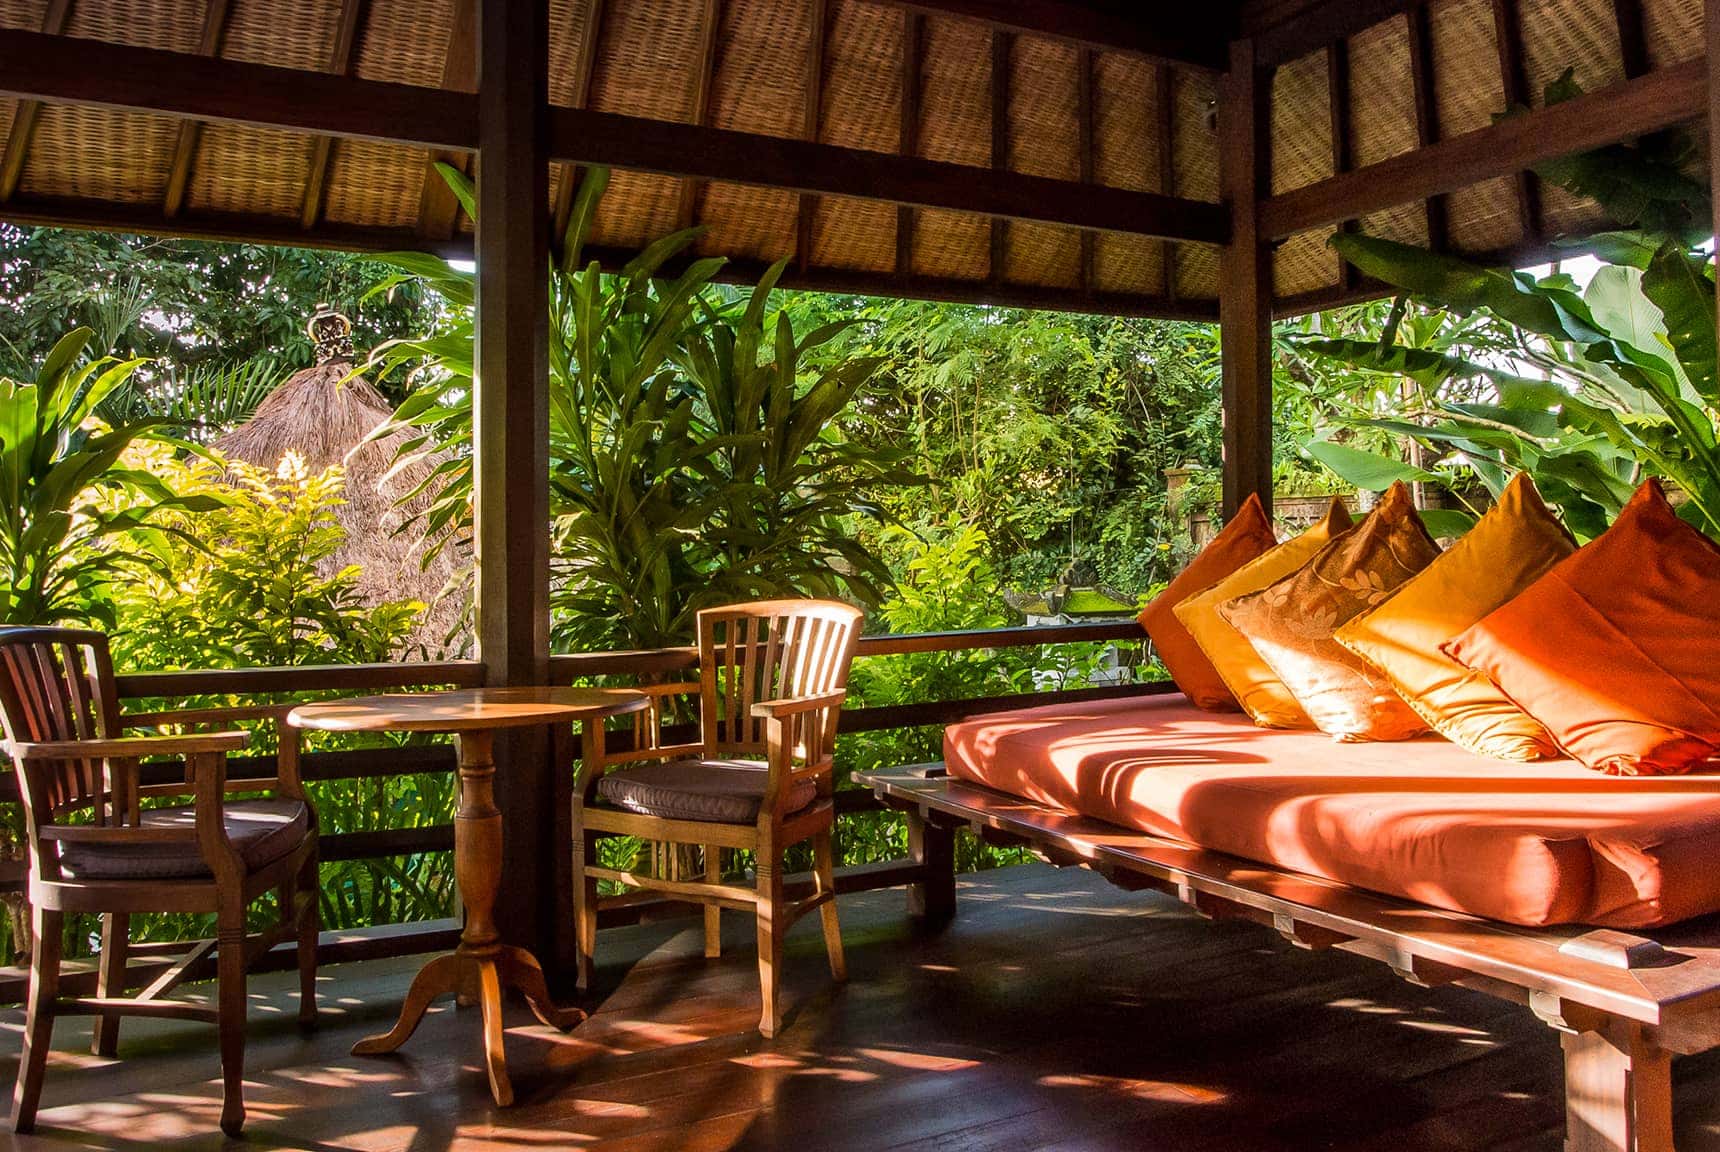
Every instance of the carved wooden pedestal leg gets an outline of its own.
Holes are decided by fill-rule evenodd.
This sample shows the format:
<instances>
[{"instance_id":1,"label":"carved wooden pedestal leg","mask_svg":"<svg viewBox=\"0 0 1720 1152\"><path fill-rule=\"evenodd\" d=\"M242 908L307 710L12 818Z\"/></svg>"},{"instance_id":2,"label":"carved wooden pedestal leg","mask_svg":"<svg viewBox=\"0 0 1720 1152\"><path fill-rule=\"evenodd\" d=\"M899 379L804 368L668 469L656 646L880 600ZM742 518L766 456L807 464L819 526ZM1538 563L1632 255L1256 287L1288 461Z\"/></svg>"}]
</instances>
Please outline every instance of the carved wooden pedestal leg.
<instances>
[{"instance_id":1,"label":"carved wooden pedestal leg","mask_svg":"<svg viewBox=\"0 0 1720 1152\"><path fill-rule=\"evenodd\" d=\"M486 1062L493 1097L500 1107L514 1102L503 1048L502 988L514 987L522 993L540 1022L566 1031L584 1019L586 1014L578 1009L557 1007L551 1000L541 967L528 951L502 943L492 915L500 880L502 853L502 818L494 802L493 733L475 730L459 735L460 804L455 819L455 867L466 911L466 923L456 951L430 961L414 979L392 1031L360 1041L352 1050L356 1056L394 1052L412 1035L431 1002L439 996L474 989L482 1013Z\"/></svg>"}]
</instances>

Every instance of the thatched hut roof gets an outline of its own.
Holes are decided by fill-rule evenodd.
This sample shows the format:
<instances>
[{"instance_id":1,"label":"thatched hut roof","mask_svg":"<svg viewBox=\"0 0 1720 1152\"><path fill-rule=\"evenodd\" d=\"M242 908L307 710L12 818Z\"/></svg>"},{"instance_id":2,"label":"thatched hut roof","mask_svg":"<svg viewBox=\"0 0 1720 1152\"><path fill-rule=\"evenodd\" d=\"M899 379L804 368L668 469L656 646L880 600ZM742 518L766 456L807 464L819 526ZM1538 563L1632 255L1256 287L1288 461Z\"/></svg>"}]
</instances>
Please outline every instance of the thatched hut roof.
<instances>
[{"instance_id":1,"label":"thatched hut roof","mask_svg":"<svg viewBox=\"0 0 1720 1152\"><path fill-rule=\"evenodd\" d=\"M212 447L229 458L272 469L289 453L298 453L315 472L339 464L346 472L345 504L336 511L347 539L324 566L331 573L351 564L360 568L359 588L369 602L414 598L430 606L410 636L408 647L432 658L468 655L469 644L446 639L458 630L463 607L459 595L443 595L459 576L463 563L458 547L446 549L425 565L426 542L417 532L400 530L424 504L425 497L401 503L428 475L435 462L418 459L396 468L396 456L405 436L398 432L372 439L370 434L393 414L384 396L362 376L354 375L350 349L335 353L290 377L261 404L249 421L217 440Z\"/></svg>"}]
</instances>

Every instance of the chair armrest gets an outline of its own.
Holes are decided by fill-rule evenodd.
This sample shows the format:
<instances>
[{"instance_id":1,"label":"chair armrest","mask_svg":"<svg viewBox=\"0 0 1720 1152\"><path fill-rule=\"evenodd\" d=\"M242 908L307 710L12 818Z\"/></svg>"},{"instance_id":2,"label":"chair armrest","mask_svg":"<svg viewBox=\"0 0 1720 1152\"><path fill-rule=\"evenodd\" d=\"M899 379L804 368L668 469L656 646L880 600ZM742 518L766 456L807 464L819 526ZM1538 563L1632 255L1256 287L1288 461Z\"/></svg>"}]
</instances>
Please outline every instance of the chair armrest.
<instances>
[{"instance_id":1,"label":"chair armrest","mask_svg":"<svg viewBox=\"0 0 1720 1152\"><path fill-rule=\"evenodd\" d=\"M232 731L203 734L44 742L5 741L0 745L13 759L19 761L112 759L136 759L148 756L188 756L239 751L247 746L250 737L245 732Z\"/></svg>"},{"instance_id":2,"label":"chair armrest","mask_svg":"<svg viewBox=\"0 0 1720 1152\"><path fill-rule=\"evenodd\" d=\"M786 717L821 709L839 706L845 700L846 692L842 688L834 691L814 695L755 702L750 709L753 717L767 720Z\"/></svg>"}]
</instances>

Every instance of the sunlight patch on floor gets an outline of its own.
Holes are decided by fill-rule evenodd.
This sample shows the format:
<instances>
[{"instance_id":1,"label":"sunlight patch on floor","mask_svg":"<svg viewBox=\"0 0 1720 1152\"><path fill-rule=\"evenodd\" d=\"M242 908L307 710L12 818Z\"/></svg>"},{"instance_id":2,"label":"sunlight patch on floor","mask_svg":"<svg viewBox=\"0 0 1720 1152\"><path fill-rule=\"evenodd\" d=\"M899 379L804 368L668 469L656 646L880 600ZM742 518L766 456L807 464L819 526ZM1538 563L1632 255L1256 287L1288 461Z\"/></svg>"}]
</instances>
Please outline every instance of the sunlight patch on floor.
<instances>
[{"instance_id":1,"label":"sunlight patch on floor","mask_svg":"<svg viewBox=\"0 0 1720 1152\"><path fill-rule=\"evenodd\" d=\"M1040 1087L1095 1089L1126 1096L1134 1099L1178 1103L1216 1104L1224 1102L1230 1096L1227 1092L1197 1085L1086 1074L1071 1075L1049 1075L1041 1077L1037 1082Z\"/></svg>"}]
</instances>

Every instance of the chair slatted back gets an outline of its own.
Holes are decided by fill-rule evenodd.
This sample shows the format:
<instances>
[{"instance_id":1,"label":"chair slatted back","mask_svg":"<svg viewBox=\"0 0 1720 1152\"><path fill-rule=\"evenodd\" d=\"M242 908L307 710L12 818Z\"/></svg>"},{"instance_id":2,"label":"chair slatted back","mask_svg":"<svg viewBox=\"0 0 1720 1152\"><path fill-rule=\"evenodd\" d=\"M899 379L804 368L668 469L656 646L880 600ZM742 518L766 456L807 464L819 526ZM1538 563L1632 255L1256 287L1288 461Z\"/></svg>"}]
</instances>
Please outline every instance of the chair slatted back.
<instances>
[{"instance_id":1,"label":"chair slatted back","mask_svg":"<svg viewBox=\"0 0 1720 1152\"><path fill-rule=\"evenodd\" d=\"M834 601L789 599L757 602L703 610L698 615L700 656L702 732L708 756L762 756L766 750L766 724L750 715L753 704L763 701L814 695L844 689L864 614L854 607ZM825 714L822 732L802 734L804 743L826 749L835 741L836 709Z\"/></svg>"},{"instance_id":2,"label":"chair slatted back","mask_svg":"<svg viewBox=\"0 0 1720 1152\"><path fill-rule=\"evenodd\" d=\"M70 628L16 627L0 629L0 723L8 740L19 742L52 742L110 738L121 735L112 661L106 637L98 632ZM92 758L17 766L20 792L31 823L51 823L57 813L92 807L98 823L123 823L127 812L113 808L104 760Z\"/></svg>"}]
</instances>

